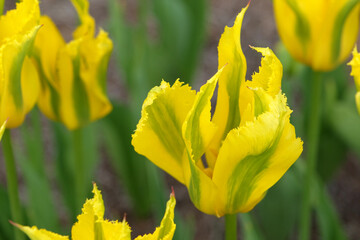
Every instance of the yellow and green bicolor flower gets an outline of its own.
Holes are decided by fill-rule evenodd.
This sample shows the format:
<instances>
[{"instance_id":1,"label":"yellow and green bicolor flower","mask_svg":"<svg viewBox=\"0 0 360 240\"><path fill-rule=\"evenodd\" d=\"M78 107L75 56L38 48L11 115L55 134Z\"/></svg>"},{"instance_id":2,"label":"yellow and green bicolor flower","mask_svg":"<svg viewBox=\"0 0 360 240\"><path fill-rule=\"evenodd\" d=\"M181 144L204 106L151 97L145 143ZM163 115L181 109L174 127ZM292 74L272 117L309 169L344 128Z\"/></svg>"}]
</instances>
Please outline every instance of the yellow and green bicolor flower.
<instances>
[{"instance_id":1,"label":"yellow and green bicolor flower","mask_svg":"<svg viewBox=\"0 0 360 240\"><path fill-rule=\"evenodd\" d=\"M349 64L352 68L351 74L354 78L357 91L356 95L355 96L356 103L359 114L360 114L360 53L357 51L357 47L355 47L353 51L353 57Z\"/></svg>"},{"instance_id":2,"label":"yellow and green bicolor flower","mask_svg":"<svg viewBox=\"0 0 360 240\"><path fill-rule=\"evenodd\" d=\"M246 61L240 45L240 34L243 17L247 8L244 8L237 17L233 27L226 27L218 45L219 57L219 71L196 92L186 85L177 80L172 86L163 81L160 86L152 88L142 107L142 116L133 135L132 143L136 151L145 156L155 164L171 175L187 187L191 200L198 209L205 213L219 216L249 211L264 197L267 190L276 183L301 154L302 150L302 141L295 136L295 130L289 121L291 111L287 105L287 99L281 91L282 65L270 49L266 48L253 48L263 55L259 72L254 74L251 81L245 81ZM214 116L211 118L211 101L218 81L218 96Z\"/></svg>"},{"instance_id":3,"label":"yellow and green bicolor flower","mask_svg":"<svg viewBox=\"0 0 360 240\"><path fill-rule=\"evenodd\" d=\"M350 53L357 39L359 27L360 5L360 1L356 0L339 0L335 1L319 0L314 1L308 0L274 0L274 9L278 31L281 38L284 44L293 57L297 60L309 66L316 71L330 71L346 60Z\"/></svg>"},{"instance_id":4,"label":"yellow and green bicolor flower","mask_svg":"<svg viewBox=\"0 0 360 240\"><path fill-rule=\"evenodd\" d=\"M39 93L39 81L36 69L30 58L35 37L40 27L39 22L40 15L39 4L37 0L24 0L16 4L16 9L10 11L0 17L0 122L4 122L7 118L7 128L12 128L20 126L25 118L26 114L30 111L37 101Z\"/></svg>"},{"instance_id":5,"label":"yellow and green bicolor flower","mask_svg":"<svg viewBox=\"0 0 360 240\"><path fill-rule=\"evenodd\" d=\"M103 117L112 110L112 106L106 94L106 78L108 62L112 49L112 41L108 38L108 34L101 29L95 38L95 20L88 14L89 5L87 0L71 0L76 9L81 23L73 34L74 39L67 44L50 18L46 16L42 16L40 21L42 26L35 41L35 54L34 61L36 62L41 81L41 89L38 104L42 112L48 117L53 120L62 122L68 128L72 130L78 128Z\"/></svg>"},{"instance_id":6,"label":"yellow and green bicolor flower","mask_svg":"<svg viewBox=\"0 0 360 240\"><path fill-rule=\"evenodd\" d=\"M77 217L78 221L73 226L71 232L71 240L85 240L89 239L104 240L131 240L131 230L125 219L121 222L104 219L104 205L101 193L95 183L93 189L94 196L92 199L88 199L83 206L82 213ZM135 240L172 240L176 226L173 221L174 217L174 210L176 202L174 194L172 193L166 207L166 211L159 227L151 234L147 234L142 236L138 236ZM24 226L14 223L12 223L21 230L32 240L69 240L69 236L63 236L43 229L39 229L35 226L31 227Z\"/></svg>"}]
</instances>

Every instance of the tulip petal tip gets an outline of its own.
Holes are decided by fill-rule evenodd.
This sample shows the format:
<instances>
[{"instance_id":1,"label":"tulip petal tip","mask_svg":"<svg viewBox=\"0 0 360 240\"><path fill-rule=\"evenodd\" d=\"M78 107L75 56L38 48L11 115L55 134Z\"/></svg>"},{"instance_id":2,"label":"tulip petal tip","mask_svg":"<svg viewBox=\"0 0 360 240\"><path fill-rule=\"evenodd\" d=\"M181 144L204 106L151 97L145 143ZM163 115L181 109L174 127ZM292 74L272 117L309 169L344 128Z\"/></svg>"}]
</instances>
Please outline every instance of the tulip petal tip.
<instances>
[{"instance_id":1,"label":"tulip petal tip","mask_svg":"<svg viewBox=\"0 0 360 240\"><path fill-rule=\"evenodd\" d=\"M170 197L175 197L174 187L172 185L171 187L171 192Z\"/></svg>"}]
</instances>

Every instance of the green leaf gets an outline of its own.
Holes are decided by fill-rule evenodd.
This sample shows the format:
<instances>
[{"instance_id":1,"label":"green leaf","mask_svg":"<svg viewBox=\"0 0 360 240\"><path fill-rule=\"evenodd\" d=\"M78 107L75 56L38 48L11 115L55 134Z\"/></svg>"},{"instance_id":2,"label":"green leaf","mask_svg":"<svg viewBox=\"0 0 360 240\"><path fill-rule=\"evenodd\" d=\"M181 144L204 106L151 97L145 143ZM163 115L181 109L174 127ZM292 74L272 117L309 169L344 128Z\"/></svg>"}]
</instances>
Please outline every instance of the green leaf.
<instances>
[{"instance_id":1,"label":"green leaf","mask_svg":"<svg viewBox=\"0 0 360 240\"><path fill-rule=\"evenodd\" d=\"M54 199L51 192L49 182L49 178L46 174L46 168L44 158L44 153L43 148L45 145L43 142L41 128L40 118L38 109L34 109L30 114L31 120L31 124L26 123L21 126L21 131L25 144L26 152L16 151L19 165L24 176L25 183L29 200L28 207L26 208L30 224L39 226L41 228L45 228L54 231L58 231L59 227L58 218L55 209Z\"/></svg>"},{"instance_id":2,"label":"green leaf","mask_svg":"<svg viewBox=\"0 0 360 240\"><path fill-rule=\"evenodd\" d=\"M131 197L134 208L138 215L148 215L150 208L148 182L146 181L147 175L146 164L148 161L136 153L135 153L131 144L131 136L132 130L136 127L130 109L126 107L112 102L114 109L105 119L103 133L106 151L109 153L111 162L115 170L125 187Z\"/></svg>"},{"instance_id":3,"label":"green leaf","mask_svg":"<svg viewBox=\"0 0 360 240\"><path fill-rule=\"evenodd\" d=\"M1 211L0 220L0 240L3 240L14 239L13 232L13 226L9 223L9 219L11 219L10 207L8 195L6 190L1 186L0 187L0 213Z\"/></svg>"},{"instance_id":4,"label":"green leaf","mask_svg":"<svg viewBox=\"0 0 360 240\"><path fill-rule=\"evenodd\" d=\"M360 157L360 117L355 106L350 105L343 102L338 102L333 105L332 110L328 112L327 119L329 123L333 130L346 145Z\"/></svg>"},{"instance_id":5,"label":"green leaf","mask_svg":"<svg viewBox=\"0 0 360 240\"><path fill-rule=\"evenodd\" d=\"M320 180L316 178L313 188L313 193L312 193L315 197L315 209L316 211L318 224L320 229L321 239L334 240L346 240L347 238L344 232L337 214L332 202Z\"/></svg>"},{"instance_id":6,"label":"green leaf","mask_svg":"<svg viewBox=\"0 0 360 240\"><path fill-rule=\"evenodd\" d=\"M301 192L302 190L301 181L293 166L282 178L279 182L270 189L263 200L258 205L255 209L255 216L259 224L259 228L263 234L264 239L275 239L280 240L285 239L289 239L294 229L295 224L300 215L299 208L295 207L301 205Z\"/></svg>"},{"instance_id":7,"label":"green leaf","mask_svg":"<svg viewBox=\"0 0 360 240\"><path fill-rule=\"evenodd\" d=\"M254 220L254 219L251 213L244 213L238 215L241 221L242 229L242 233L243 239L250 240L263 240L265 239L261 234L259 227Z\"/></svg>"}]
</instances>

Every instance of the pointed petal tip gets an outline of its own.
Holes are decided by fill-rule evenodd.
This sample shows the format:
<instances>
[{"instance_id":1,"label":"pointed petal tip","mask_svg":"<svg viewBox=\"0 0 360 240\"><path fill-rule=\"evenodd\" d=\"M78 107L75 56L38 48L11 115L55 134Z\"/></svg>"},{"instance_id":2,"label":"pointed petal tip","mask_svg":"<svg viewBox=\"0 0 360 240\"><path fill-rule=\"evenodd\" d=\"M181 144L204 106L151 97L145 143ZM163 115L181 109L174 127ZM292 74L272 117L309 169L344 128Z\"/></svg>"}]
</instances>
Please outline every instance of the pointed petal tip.
<instances>
[{"instance_id":1,"label":"pointed petal tip","mask_svg":"<svg viewBox=\"0 0 360 240\"><path fill-rule=\"evenodd\" d=\"M251 0L249 0L247 5L246 8L248 8L250 6Z\"/></svg>"},{"instance_id":2,"label":"pointed petal tip","mask_svg":"<svg viewBox=\"0 0 360 240\"><path fill-rule=\"evenodd\" d=\"M175 187L171 186L171 192L170 197L174 197L175 199L175 195L174 188Z\"/></svg>"}]
</instances>

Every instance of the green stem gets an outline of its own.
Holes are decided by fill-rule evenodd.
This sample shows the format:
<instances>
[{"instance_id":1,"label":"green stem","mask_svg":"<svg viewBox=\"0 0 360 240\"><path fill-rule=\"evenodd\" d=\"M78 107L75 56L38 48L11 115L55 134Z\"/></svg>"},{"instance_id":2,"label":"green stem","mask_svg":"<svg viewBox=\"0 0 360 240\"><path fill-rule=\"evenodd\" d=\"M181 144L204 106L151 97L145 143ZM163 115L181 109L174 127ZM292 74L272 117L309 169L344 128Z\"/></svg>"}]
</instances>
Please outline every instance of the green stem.
<instances>
[{"instance_id":1,"label":"green stem","mask_svg":"<svg viewBox=\"0 0 360 240\"><path fill-rule=\"evenodd\" d=\"M8 191L9 198L10 204L12 221L18 223L23 224L23 219L19 197L18 188L17 176L16 171L14 155L11 140L10 130L5 130L4 135L2 141L3 151L5 159L6 174ZM15 240L21 240L25 239L24 234L17 229L14 229Z\"/></svg>"},{"instance_id":2,"label":"green stem","mask_svg":"<svg viewBox=\"0 0 360 240\"><path fill-rule=\"evenodd\" d=\"M73 136L74 152L74 161L75 167L74 174L76 197L76 210L77 212L81 210L81 208L82 204L85 199L83 199L84 195L84 161L83 140L83 134L82 127L78 129L72 131Z\"/></svg>"},{"instance_id":3,"label":"green stem","mask_svg":"<svg viewBox=\"0 0 360 240\"><path fill-rule=\"evenodd\" d=\"M237 214L234 214L230 215L225 215L225 240L236 240L237 238Z\"/></svg>"},{"instance_id":4,"label":"green stem","mask_svg":"<svg viewBox=\"0 0 360 240\"><path fill-rule=\"evenodd\" d=\"M321 119L320 115L322 94L322 86L321 73L316 72L312 72L311 87L310 91L311 91L309 108L310 108L308 117L307 142L306 164L306 168L305 183L303 193L302 209L301 213L300 232L299 240L308 240L310 236L311 218L311 212L312 208L311 199L311 189L313 181L315 175L316 163L318 152L319 139L321 123Z\"/></svg>"}]
</instances>

